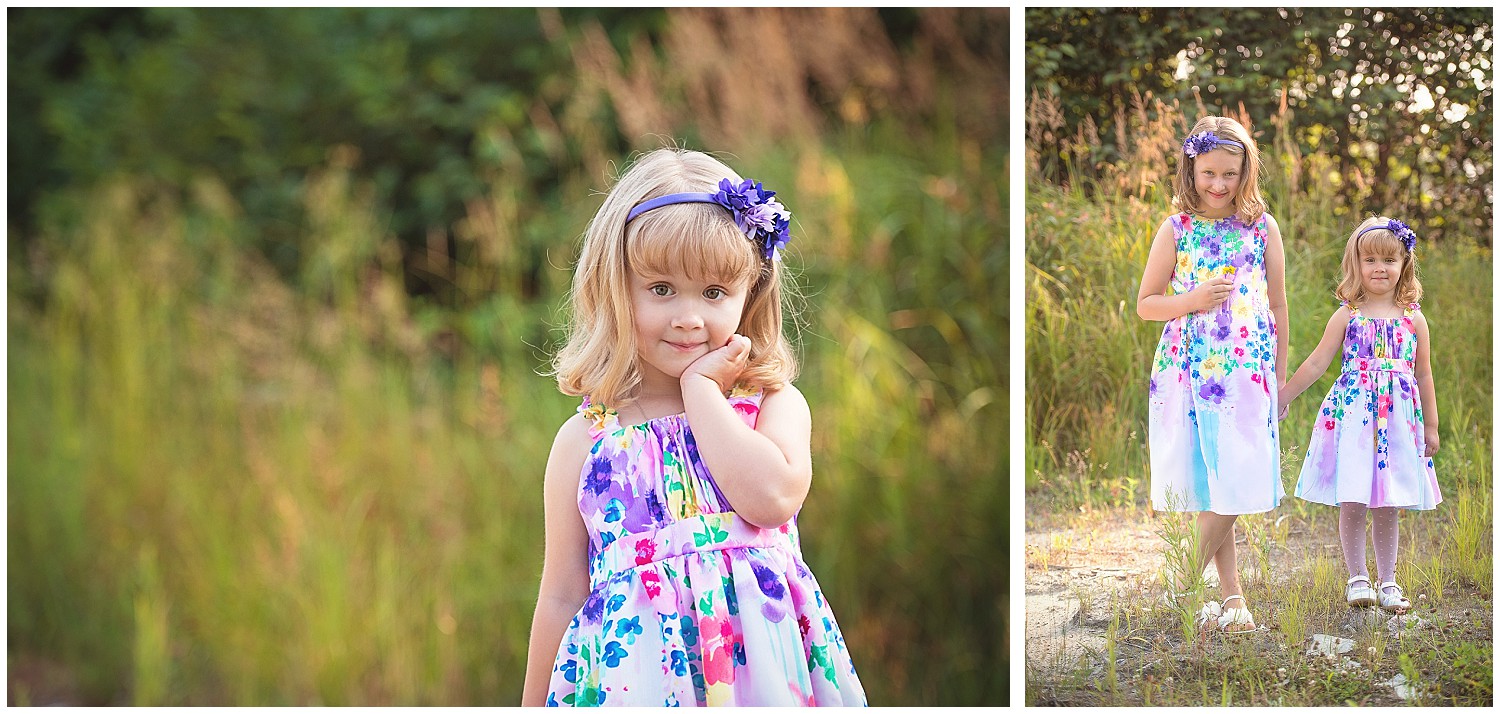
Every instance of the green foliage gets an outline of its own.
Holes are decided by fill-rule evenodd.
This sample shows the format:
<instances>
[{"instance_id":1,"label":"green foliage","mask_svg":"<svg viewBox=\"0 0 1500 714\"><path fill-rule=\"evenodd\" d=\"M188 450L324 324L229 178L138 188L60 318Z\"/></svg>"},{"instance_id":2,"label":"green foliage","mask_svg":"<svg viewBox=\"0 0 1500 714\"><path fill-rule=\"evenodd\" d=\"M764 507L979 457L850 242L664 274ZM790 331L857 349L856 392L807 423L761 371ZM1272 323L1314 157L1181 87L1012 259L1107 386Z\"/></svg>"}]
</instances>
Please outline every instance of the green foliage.
<instances>
[{"instance_id":1,"label":"green foliage","mask_svg":"<svg viewBox=\"0 0 1500 714\"><path fill-rule=\"evenodd\" d=\"M1401 206L1433 236L1462 236L1487 244L1490 224L1480 218L1490 203L1492 154L1491 117L1491 12L1484 8L1298 9L1248 8L1036 8L1027 10L1027 73L1031 86L1066 101L1049 132L1053 139L1035 148L1057 157L1069 150L1062 144L1078 136L1086 161L1054 168L1050 178L1070 181L1094 176L1099 165L1118 162L1130 154L1129 126L1157 113L1149 99L1161 100L1186 115L1178 141L1198 115L1211 114L1240 116L1265 149L1275 119L1287 117L1286 140L1293 153L1325 154L1351 185L1343 190L1350 203Z\"/></svg>"},{"instance_id":2,"label":"green foliage","mask_svg":"<svg viewBox=\"0 0 1500 714\"><path fill-rule=\"evenodd\" d=\"M222 186L203 178L182 202L153 182L122 183L69 196L73 219L43 228L45 295L36 308L15 299L10 330L8 609L12 658L58 662L85 683L67 695L85 703L197 704L491 704L517 701L541 556L541 472L554 428L577 406L536 373L548 319L567 285L568 258L545 267L540 298L527 298L507 261L454 268L455 284L495 285L484 309L456 315L407 301L390 243L372 239L387 208L338 161L312 172L303 190L310 252L288 282L238 240L253 228ZM989 230L1007 215L1006 159L965 138L938 149L895 141L900 130L880 127L882 151L870 152L859 135L830 137L828 149L758 155L754 175L799 193L799 237L789 258L809 296L802 335L803 389L814 409L815 485L800 519L810 564L833 603L873 703L981 703L1005 697L1007 569L994 566L1008 536L1005 432L1006 241ZM521 231L508 187L494 184L487 196L504 235ZM34 282L12 265L13 286Z\"/></svg>"}]
</instances>

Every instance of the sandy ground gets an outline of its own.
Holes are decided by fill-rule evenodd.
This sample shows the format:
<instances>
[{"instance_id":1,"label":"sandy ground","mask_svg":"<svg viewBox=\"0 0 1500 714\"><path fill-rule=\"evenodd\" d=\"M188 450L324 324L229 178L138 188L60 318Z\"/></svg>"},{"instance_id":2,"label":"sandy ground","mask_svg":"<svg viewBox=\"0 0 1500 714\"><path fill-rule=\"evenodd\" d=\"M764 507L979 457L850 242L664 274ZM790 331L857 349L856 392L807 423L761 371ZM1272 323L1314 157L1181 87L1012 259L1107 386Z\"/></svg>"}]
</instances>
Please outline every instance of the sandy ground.
<instances>
[{"instance_id":1,"label":"sandy ground","mask_svg":"<svg viewBox=\"0 0 1500 714\"><path fill-rule=\"evenodd\" d=\"M1160 578L1164 547L1157 520L1147 512L1110 511L1081 514L1034 514L1027 519L1025 586L1025 659L1029 684L1042 683L1042 704L1099 704L1088 692L1091 681L1101 676L1107 634L1115 604L1128 603L1137 612L1161 594ZM1337 618L1312 629L1301 647L1312 647L1318 635L1330 644L1374 627L1441 627L1445 621L1489 620L1488 602L1478 602L1476 607L1450 613L1415 611L1397 624L1376 609L1350 610L1336 609ZM1286 545L1272 545L1268 563L1278 582L1296 577L1318 556L1340 558L1333 519L1323 519L1311 527L1294 517L1284 519ZM1128 636L1124 627L1117 648L1122 680L1147 676L1163 658L1174 660L1194 656L1171 627L1143 628L1138 624ZM1242 641L1252 656L1259 649L1267 661L1288 659L1286 649L1273 615L1251 603L1262 633ZM1395 685L1381 683L1368 694L1366 704L1403 704ZM1239 563L1242 579L1259 578L1258 565L1245 546L1243 528L1239 534ZM1358 666L1336 654L1329 660L1337 666ZM1210 592L1217 593L1216 578L1210 578ZM1489 628L1474 635L1489 640Z\"/></svg>"}]
</instances>

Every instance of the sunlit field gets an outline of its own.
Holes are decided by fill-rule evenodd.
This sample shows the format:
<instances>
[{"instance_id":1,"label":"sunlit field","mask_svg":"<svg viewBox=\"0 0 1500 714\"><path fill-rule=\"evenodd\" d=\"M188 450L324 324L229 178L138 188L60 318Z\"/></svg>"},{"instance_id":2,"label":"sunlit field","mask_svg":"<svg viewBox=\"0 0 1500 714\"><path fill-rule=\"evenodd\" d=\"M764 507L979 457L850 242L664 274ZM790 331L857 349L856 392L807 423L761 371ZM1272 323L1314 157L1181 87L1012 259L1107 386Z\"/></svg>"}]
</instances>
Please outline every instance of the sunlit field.
<instances>
[{"instance_id":1,"label":"sunlit field","mask_svg":"<svg viewBox=\"0 0 1500 714\"><path fill-rule=\"evenodd\" d=\"M616 152L592 113L545 116L517 110L529 133L512 137L495 128L472 145L505 161L454 223L414 253L393 234L394 216L413 207L388 200L359 170L379 157L331 144L290 195L303 220L272 225L281 240L265 251L264 217L212 169L177 182L135 173L51 191L34 230L10 226L8 273L8 703L23 705L516 705L542 562L542 472L556 428L578 407L544 373L562 335L564 301L583 230L630 151ZM1007 418L1008 153L954 127L959 105L935 86L929 128L879 114L874 103L854 120L814 124L794 140L704 144L746 124L668 134L622 126L635 152L673 143L724 153L732 167L776 190L795 217L786 261L802 293L787 330L800 349L800 387L813 409L814 485L799 518L805 556L830 601L872 705L995 704L1008 697L1008 541ZM653 112L707 118L718 104L664 92ZM563 73L549 79L548 93L578 81L601 93L598 75ZM506 177L520 170L556 176L544 194ZM579 66L603 60L587 33L574 48ZM540 145L556 163L524 166L518 158Z\"/></svg>"},{"instance_id":2,"label":"sunlit field","mask_svg":"<svg viewBox=\"0 0 1500 714\"><path fill-rule=\"evenodd\" d=\"M1288 496L1275 511L1240 518L1239 564L1251 609L1264 632L1244 637L1198 637L1192 620L1198 603L1219 597L1217 586L1199 589L1182 610L1156 604L1168 554L1191 548L1191 521L1178 514L1152 514L1149 499L1146 405L1149 360L1164 324L1143 321L1134 312L1139 281L1155 229L1171 211L1168 184L1139 170L1178 144L1190 119L1169 105L1156 104L1153 121L1132 135L1134 152L1095 178L1061 186L1042 180L1028 180L1026 197L1027 443L1027 703L1169 705L1400 703L1483 705L1492 702L1492 341L1491 250L1483 238L1454 231L1418 244L1418 265L1425 292L1422 305L1432 327L1432 358L1442 441L1435 463L1444 500L1436 511L1404 514L1397 577L1419 608L1403 620L1362 616L1343 604L1344 567L1337 548L1337 510L1292 497L1314 417L1338 370L1333 367L1294 404L1282 426L1282 478ZM1348 205L1337 173L1324 156L1286 154L1274 127L1259 139L1268 164L1262 183L1285 242L1292 370L1313 350L1338 302L1331 296L1348 233L1371 211L1400 215L1400 207ZM1326 635L1347 639L1353 648L1344 659L1308 653L1311 641ZM1050 97L1034 95L1027 111L1045 115ZM1069 622L1049 623L1050 613L1076 613ZM1041 160L1033 156L1027 171L1038 172Z\"/></svg>"}]
</instances>

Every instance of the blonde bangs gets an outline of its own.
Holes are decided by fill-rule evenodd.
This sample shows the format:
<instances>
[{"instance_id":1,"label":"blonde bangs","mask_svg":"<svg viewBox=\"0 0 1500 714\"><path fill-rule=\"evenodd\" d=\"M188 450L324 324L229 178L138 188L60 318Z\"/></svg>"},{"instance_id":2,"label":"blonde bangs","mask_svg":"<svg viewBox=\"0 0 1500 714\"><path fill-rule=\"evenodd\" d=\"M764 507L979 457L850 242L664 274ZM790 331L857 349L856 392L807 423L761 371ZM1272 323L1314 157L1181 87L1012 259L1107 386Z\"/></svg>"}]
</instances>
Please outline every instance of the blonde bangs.
<instances>
[{"instance_id":1,"label":"blonde bangs","mask_svg":"<svg viewBox=\"0 0 1500 714\"><path fill-rule=\"evenodd\" d=\"M626 268L644 276L657 277L673 274L727 284L753 283L761 261L755 254L754 245L735 224L729 212L717 204L691 203L671 205L648 212L635 219L626 229Z\"/></svg>"},{"instance_id":2,"label":"blonde bangs","mask_svg":"<svg viewBox=\"0 0 1500 714\"><path fill-rule=\"evenodd\" d=\"M1395 289L1395 300L1398 305L1406 305L1420 301L1423 291L1417 272L1415 252L1407 252L1404 244L1391 230L1379 229L1361 235L1362 231L1372 226L1390 222L1389 218L1377 216L1364 220L1350 235L1342 261L1343 275L1334 293L1336 299L1357 305L1366 298L1360 271L1360 256L1362 252L1380 257L1397 256L1402 258L1402 267Z\"/></svg>"},{"instance_id":3,"label":"blonde bangs","mask_svg":"<svg viewBox=\"0 0 1500 714\"><path fill-rule=\"evenodd\" d=\"M784 301L797 299L796 289L779 262L764 260L724 207L708 203L673 204L650 210L627 222L628 211L643 201L669 193L713 191L719 179L742 180L732 169L705 153L678 149L661 149L645 153L618 179L585 232L567 307L570 314L563 345L554 357L551 372L563 394L590 397L594 403L618 410L636 400L640 381L628 288L630 272L653 277L679 272L692 279L746 287L749 293L738 331L752 341L751 355L739 381L744 386L776 390L795 379L798 364L789 339L782 334Z\"/></svg>"}]
</instances>

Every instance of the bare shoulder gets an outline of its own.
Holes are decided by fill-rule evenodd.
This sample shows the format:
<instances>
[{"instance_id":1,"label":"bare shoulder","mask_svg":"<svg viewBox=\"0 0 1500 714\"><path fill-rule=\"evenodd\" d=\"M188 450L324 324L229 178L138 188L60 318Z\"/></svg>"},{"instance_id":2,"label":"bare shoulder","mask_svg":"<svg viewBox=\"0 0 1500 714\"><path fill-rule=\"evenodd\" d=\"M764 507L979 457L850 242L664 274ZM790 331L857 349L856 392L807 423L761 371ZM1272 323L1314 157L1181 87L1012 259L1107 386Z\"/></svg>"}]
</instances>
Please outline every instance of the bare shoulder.
<instances>
[{"instance_id":1,"label":"bare shoulder","mask_svg":"<svg viewBox=\"0 0 1500 714\"><path fill-rule=\"evenodd\" d=\"M766 390L761 402L761 409L762 413L773 409L779 412L798 412L806 414L810 413L810 409L804 396L797 387L788 383L777 390Z\"/></svg>"},{"instance_id":2,"label":"bare shoulder","mask_svg":"<svg viewBox=\"0 0 1500 714\"><path fill-rule=\"evenodd\" d=\"M1278 235L1279 235L1279 225L1274 217L1271 213L1267 212L1263 214L1266 222L1268 230Z\"/></svg>"},{"instance_id":3,"label":"bare shoulder","mask_svg":"<svg viewBox=\"0 0 1500 714\"><path fill-rule=\"evenodd\" d=\"M1413 323L1416 329L1423 332L1427 331L1429 328L1429 323L1425 315L1426 314L1419 309L1412 311L1412 315Z\"/></svg>"},{"instance_id":4,"label":"bare shoulder","mask_svg":"<svg viewBox=\"0 0 1500 714\"><path fill-rule=\"evenodd\" d=\"M1156 234L1158 237L1165 236L1170 236L1174 235L1176 224L1179 218L1180 214L1172 214L1165 217L1159 225Z\"/></svg>"},{"instance_id":5,"label":"bare shoulder","mask_svg":"<svg viewBox=\"0 0 1500 714\"><path fill-rule=\"evenodd\" d=\"M582 414L574 414L561 425L555 437L549 457L547 471L549 477L555 473L563 475L580 472L585 461L593 446L593 440L589 433L590 422Z\"/></svg>"},{"instance_id":6,"label":"bare shoulder","mask_svg":"<svg viewBox=\"0 0 1500 714\"><path fill-rule=\"evenodd\" d=\"M755 430L767 435L778 434L790 437L799 436L805 439L811 432L811 417L810 408L803 394L794 386L789 383L778 389L766 391L760 405L760 413L756 423Z\"/></svg>"}]
</instances>

